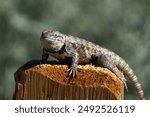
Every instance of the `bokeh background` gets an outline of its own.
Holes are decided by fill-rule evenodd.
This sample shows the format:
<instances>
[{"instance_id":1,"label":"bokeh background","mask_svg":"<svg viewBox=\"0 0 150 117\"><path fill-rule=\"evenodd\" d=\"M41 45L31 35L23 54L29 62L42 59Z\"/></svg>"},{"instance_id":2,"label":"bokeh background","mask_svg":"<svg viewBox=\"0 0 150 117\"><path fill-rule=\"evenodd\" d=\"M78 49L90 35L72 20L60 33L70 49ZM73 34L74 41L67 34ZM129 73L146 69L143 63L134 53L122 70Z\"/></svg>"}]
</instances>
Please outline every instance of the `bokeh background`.
<instances>
[{"instance_id":1,"label":"bokeh background","mask_svg":"<svg viewBox=\"0 0 150 117\"><path fill-rule=\"evenodd\" d=\"M27 62L34 59L40 59L42 51L39 38L40 38L41 32L45 29L49 29L58 30L63 33L81 37L100 45L114 51L127 61L138 77L141 83L147 99L150 99L150 61L149 63L150 54L150 0L0 0L0 99L12 99L15 84L14 79L14 72L20 67ZM129 91L125 95L125 99L137 99L136 93L132 86L128 80Z\"/></svg>"}]
</instances>

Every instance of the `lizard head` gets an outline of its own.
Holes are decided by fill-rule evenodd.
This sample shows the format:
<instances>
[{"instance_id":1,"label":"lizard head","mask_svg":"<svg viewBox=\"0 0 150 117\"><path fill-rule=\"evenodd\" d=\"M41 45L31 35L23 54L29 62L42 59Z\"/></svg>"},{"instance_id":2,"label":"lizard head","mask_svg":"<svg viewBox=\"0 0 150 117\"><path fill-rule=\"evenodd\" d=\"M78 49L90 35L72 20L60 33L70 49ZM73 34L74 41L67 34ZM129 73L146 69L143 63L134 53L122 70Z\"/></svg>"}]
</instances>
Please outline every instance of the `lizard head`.
<instances>
[{"instance_id":1,"label":"lizard head","mask_svg":"<svg viewBox=\"0 0 150 117\"><path fill-rule=\"evenodd\" d=\"M40 40L41 40L41 43L43 47L44 48L50 51L57 52L58 51L64 46L65 42L65 36L61 33L57 31L48 31L46 30L42 32Z\"/></svg>"}]
</instances>

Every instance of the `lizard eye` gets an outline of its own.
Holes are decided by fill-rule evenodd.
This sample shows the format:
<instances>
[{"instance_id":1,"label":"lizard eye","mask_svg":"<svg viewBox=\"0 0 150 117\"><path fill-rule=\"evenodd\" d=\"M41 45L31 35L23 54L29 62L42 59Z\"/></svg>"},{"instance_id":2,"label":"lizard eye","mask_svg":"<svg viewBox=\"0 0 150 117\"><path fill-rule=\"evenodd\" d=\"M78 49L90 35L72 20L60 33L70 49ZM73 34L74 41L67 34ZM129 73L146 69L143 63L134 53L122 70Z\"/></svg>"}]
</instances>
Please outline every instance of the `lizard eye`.
<instances>
[{"instance_id":1,"label":"lizard eye","mask_svg":"<svg viewBox=\"0 0 150 117\"><path fill-rule=\"evenodd\" d=\"M53 35L54 37L58 37L59 35L56 31Z\"/></svg>"},{"instance_id":2,"label":"lizard eye","mask_svg":"<svg viewBox=\"0 0 150 117\"><path fill-rule=\"evenodd\" d=\"M54 36L57 37L59 35L55 33Z\"/></svg>"}]
</instances>

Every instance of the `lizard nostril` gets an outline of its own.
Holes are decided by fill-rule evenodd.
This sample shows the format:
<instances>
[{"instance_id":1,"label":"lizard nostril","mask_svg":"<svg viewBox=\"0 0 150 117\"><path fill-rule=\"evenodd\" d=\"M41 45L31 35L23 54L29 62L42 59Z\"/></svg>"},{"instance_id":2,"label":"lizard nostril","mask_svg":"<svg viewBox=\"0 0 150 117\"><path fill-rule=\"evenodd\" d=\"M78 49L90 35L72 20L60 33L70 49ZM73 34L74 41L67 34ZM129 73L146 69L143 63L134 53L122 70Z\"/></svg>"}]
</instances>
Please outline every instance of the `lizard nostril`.
<instances>
[{"instance_id":1,"label":"lizard nostril","mask_svg":"<svg viewBox=\"0 0 150 117\"><path fill-rule=\"evenodd\" d=\"M48 31L43 31L41 37L42 38L46 38L48 35Z\"/></svg>"}]
</instances>

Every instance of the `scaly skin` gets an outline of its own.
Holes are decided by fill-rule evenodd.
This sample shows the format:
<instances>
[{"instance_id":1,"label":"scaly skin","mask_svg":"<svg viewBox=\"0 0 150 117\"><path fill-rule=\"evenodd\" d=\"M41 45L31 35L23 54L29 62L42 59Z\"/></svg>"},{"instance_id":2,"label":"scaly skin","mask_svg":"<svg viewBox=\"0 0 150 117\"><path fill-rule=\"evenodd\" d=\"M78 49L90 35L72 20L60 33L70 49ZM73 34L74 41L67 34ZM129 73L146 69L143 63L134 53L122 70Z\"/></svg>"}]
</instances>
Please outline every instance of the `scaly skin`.
<instances>
[{"instance_id":1,"label":"scaly skin","mask_svg":"<svg viewBox=\"0 0 150 117\"><path fill-rule=\"evenodd\" d=\"M129 78L135 88L138 95L139 99L145 99L144 96L143 89L142 91L141 86L136 76L133 72L133 71L129 66L123 59L113 52L107 49L93 43L77 37L75 37L68 35L63 34L57 31L43 31L41 37L41 41L43 48L42 60L45 61L47 61L49 55L54 57L60 61L70 61L71 65L70 69L68 71L68 75L71 77L76 77L77 71L77 65L80 64L84 64L93 63L100 66L107 68L117 75L117 77L121 79L124 83L126 89L127 89L126 80L124 76L124 74ZM123 73L121 72L122 70L123 72Z\"/></svg>"}]
</instances>

